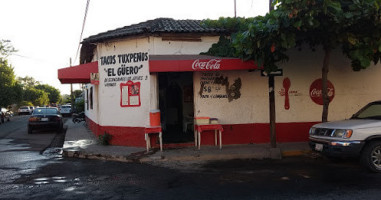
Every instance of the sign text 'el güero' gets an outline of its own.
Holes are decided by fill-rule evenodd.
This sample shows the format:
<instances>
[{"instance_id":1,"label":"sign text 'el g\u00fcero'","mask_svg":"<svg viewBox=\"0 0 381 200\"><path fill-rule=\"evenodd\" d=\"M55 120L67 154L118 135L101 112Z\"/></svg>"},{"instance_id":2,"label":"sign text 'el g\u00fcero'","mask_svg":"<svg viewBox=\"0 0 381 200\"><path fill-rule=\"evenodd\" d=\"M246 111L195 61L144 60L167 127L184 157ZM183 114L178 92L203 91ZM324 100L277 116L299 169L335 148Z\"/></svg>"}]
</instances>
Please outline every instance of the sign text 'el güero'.
<instances>
[{"instance_id":1,"label":"sign text 'el g\u00fcero'","mask_svg":"<svg viewBox=\"0 0 381 200\"><path fill-rule=\"evenodd\" d=\"M100 57L100 65L105 67L103 70L105 71L106 75L104 79L104 87L113 87L117 85L117 82L136 81L146 80L149 77L140 75L139 76L139 71L143 68L143 64L137 64L143 62L148 61L148 52L136 52L138 53L133 53L121 54L105 56Z\"/></svg>"}]
</instances>

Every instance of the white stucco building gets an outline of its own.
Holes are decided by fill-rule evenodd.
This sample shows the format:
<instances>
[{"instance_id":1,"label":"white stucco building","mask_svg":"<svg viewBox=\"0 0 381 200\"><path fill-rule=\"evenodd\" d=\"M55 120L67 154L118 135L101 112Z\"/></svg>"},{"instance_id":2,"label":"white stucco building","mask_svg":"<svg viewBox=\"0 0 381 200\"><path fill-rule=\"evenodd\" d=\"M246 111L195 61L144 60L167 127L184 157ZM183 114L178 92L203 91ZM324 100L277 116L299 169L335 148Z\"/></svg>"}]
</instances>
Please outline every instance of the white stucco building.
<instances>
[{"instance_id":1,"label":"white stucco building","mask_svg":"<svg viewBox=\"0 0 381 200\"><path fill-rule=\"evenodd\" d=\"M223 127L223 144L237 144L266 143L270 142L269 129L269 115L268 78L262 76L258 67L252 62L246 62L233 58L219 58L199 55L219 40L219 36L228 33L220 29L210 29L200 26L200 20L177 20L160 18L138 24L128 26L89 37L82 42L81 57L81 65L70 68L63 68L58 71L58 77L62 83L85 83L85 112L90 129L97 135L107 133L114 135L111 143L115 145L145 146L144 127L150 125L150 111L159 109L161 113L161 125L163 129L164 146L193 145L193 118L198 117L216 118ZM307 141L309 127L321 120L322 105L318 104L321 93L320 79L323 56L322 52L312 52L307 50L290 52L290 61L283 66L283 76L275 76L276 112L276 130L278 142L290 142ZM329 74L331 102L329 109L329 120L336 120L348 118L361 107L371 101L381 99L381 69L378 65L359 72L353 72L349 61L339 52L334 52ZM212 145L214 141L214 134L204 134L202 143ZM99 82L89 80L91 74L99 77Z\"/></svg>"}]
</instances>

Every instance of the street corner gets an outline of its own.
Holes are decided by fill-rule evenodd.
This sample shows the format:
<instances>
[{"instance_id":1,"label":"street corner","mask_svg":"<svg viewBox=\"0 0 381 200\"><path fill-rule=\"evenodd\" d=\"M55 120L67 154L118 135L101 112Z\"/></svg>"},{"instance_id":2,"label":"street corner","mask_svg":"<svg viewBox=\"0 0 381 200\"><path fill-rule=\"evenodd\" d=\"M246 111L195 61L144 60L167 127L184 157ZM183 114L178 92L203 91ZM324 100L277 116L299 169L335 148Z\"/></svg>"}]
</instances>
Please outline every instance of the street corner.
<instances>
[{"instance_id":1,"label":"street corner","mask_svg":"<svg viewBox=\"0 0 381 200\"><path fill-rule=\"evenodd\" d=\"M278 160L282 159L282 155L281 150L280 148L271 148L269 149L270 153L270 158L272 159L276 159Z\"/></svg>"},{"instance_id":2,"label":"street corner","mask_svg":"<svg viewBox=\"0 0 381 200\"><path fill-rule=\"evenodd\" d=\"M97 144L96 143L96 141L89 139L81 139L77 140L65 141L63 147L65 149L69 149L67 150L74 149L85 149L91 145Z\"/></svg>"},{"instance_id":3,"label":"street corner","mask_svg":"<svg viewBox=\"0 0 381 200\"><path fill-rule=\"evenodd\" d=\"M63 157L72 157L79 158L81 154L81 151L79 149L75 148L65 148L67 149L63 149L62 154Z\"/></svg>"}]
</instances>

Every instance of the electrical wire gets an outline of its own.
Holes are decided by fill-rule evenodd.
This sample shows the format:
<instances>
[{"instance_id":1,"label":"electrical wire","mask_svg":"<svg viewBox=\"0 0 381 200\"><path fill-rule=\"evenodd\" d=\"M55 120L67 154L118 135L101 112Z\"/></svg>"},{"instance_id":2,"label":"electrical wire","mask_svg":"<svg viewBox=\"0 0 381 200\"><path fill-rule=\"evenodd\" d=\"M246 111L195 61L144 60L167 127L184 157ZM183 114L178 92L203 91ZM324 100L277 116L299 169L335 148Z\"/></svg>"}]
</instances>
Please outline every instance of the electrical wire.
<instances>
[{"instance_id":1,"label":"electrical wire","mask_svg":"<svg viewBox=\"0 0 381 200\"><path fill-rule=\"evenodd\" d=\"M78 56L81 45L81 43L83 35L85 25L88 11L90 0L87 0L87 2L85 12L83 21L82 28L81 32L78 46L76 54L74 61L74 63L76 63Z\"/></svg>"}]
</instances>

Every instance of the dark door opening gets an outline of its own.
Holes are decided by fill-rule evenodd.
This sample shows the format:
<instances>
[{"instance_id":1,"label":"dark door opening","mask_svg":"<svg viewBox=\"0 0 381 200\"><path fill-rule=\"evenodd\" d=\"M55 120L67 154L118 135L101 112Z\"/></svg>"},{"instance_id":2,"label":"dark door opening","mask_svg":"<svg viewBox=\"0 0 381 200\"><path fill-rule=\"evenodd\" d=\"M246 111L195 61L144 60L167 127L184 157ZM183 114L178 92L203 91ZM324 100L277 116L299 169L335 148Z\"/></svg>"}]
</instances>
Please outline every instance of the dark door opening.
<instances>
[{"instance_id":1,"label":"dark door opening","mask_svg":"<svg viewBox=\"0 0 381 200\"><path fill-rule=\"evenodd\" d=\"M184 143L194 141L193 126L194 107L193 96L193 72L167 72L165 73L159 73L159 104L161 115L161 123L163 130L163 143Z\"/></svg>"}]
</instances>

